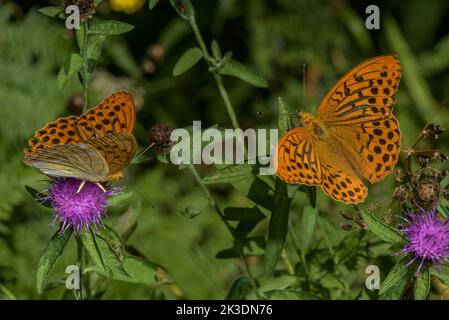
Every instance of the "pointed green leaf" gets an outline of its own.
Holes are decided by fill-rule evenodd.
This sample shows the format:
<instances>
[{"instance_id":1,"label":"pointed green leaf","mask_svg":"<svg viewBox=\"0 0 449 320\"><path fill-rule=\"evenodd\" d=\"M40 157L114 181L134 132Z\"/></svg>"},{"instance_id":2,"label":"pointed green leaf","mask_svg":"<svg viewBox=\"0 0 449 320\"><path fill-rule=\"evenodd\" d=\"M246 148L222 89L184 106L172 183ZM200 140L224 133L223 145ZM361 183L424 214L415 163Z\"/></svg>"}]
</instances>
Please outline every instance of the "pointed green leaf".
<instances>
[{"instance_id":1,"label":"pointed green leaf","mask_svg":"<svg viewBox=\"0 0 449 320\"><path fill-rule=\"evenodd\" d=\"M160 0L150 0L149 3L149 10L150 10L154 9L157 4L158 4Z\"/></svg>"},{"instance_id":2,"label":"pointed green leaf","mask_svg":"<svg viewBox=\"0 0 449 320\"><path fill-rule=\"evenodd\" d=\"M91 77L91 76L100 57L103 44L106 39L106 35L94 35L90 37L89 38L87 42L87 55L86 59L87 63L87 79L83 80L88 81Z\"/></svg>"},{"instance_id":3,"label":"pointed green leaf","mask_svg":"<svg viewBox=\"0 0 449 320\"><path fill-rule=\"evenodd\" d=\"M58 260L62 253L72 233L72 230L66 230L63 234L59 234L59 229L49 241L46 246L39 260L37 271L36 280L37 289L39 293L43 292L47 279L52 268Z\"/></svg>"},{"instance_id":4,"label":"pointed green leaf","mask_svg":"<svg viewBox=\"0 0 449 320\"><path fill-rule=\"evenodd\" d=\"M444 264L441 268L441 270L439 270L435 268L431 268L430 272L432 276L434 276L441 280L446 286L449 286L449 266L445 265Z\"/></svg>"},{"instance_id":5,"label":"pointed green leaf","mask_svg":"<svg viewBox=\"0 0 449 320\"><path fill-rule=\"evenodd\" d=\"M68 82L73 76L79 72L83 64L83 61L81 57L78 53L73 53L70 57L62 66L57 76L58 90L60 90L64 89Z\"/></svg>"},{"instance_id":6,"label":"pointed green leaf","mask_svg":"<svg viewBox=\"0 0 449 320\"><path fill-rule=\"evenodd\" d=\"M405 291L412 276L412 273L405 267L406 259L402 259L391 269L386 278L382 283L379 293L379 298L383 300L396 300L400 299Z\"/></svg>"},{"instance_id":7,"label":"pointed green leaf","mask_svg":"<svg viewBox=\"0 0 449 320\"><path fill-rule=\"evenodd\" d=\"M203 54L201 50L197 47L193 47L193 48L188 49L181 57L177 62L174 67L172 74L175 76L177 76L187 71L199 62L203 56Z\"/></svg>"},{"instance_id":8,"label":"pointed green leaf","mask_svg":"<svg viewBox=\"0 0 449 320\"><path fill-rule=\"evenodd\" d=\"M221 60L222 56L221 50L219 45L217 41L215 40L213 40L211 44L211 49L213 57L218 60Z\"/></svg>"},{"instance_id":9,"label":"pointed green leaf","mask_svg":"<svg viewBox=\"0 0 449 320\"><path fill-rule=\"evenodd\" d=\"M204 177L201 181L205 184L211 184L230 183L235 182L246 179L249 177L255 177L255 167L251 165L247 164L240 164L236 165L232 165L219 169L211 174Z\"/></svg>"},{"instance_id":10,"label":"pointed green leaf","mask_svg":"<svg viewBox=\"0 0 449 320\"><path fill-rule=\"evenodd\" d=\"M276 182L274 200L274 206L270 220L267 245L264 262L265 270L265 275L268 277L272 276L285 243L288 230L288 224L290 204L292 199L288 197L286 184L278 178L276 178Z\"/></svg>"},{"instance_id":11,"label":"pointed green leaf","mask_svg":"<svg viewBox=\"0 0 449 320\"><path fill-rule=\"evenodd\" d=\"M127 23L122 22L113 20L104 20L102 21L97 21L90 27L89 32L90 34L105 35L118 35L126 33L134 29L134 26Z\"/></svg>"},{"instance_id":12,"label":"pointed green leaf","mask_svg":"<svg viewBox=\"0 0 449 320\"><path fill-rule=\"evenodd\" d=\"M313 240L313 237L317 220L318 213L318 209L313 207L309 205L305 205L303 210L300 223L299 244L302 250L306 252L310 246Z\"/></svg>"},{"instance_id":13,"label":"pointed green leaf","mask_svg":"<svg viewBox=\"0 0 449 320\"><path fill-rule=\"evenodd\" d=\"M414 290L414 296L415 300L426 300L430 290L431 282L430 272L429 268L422 268L416 280Z\"/></svg>"},{"instance_id":14,"label":"pointed green leaf","mask_svg":"<svg viewBox=\"0 0 449 320\"><path fill-rule=\"evenodd\" d=\"M65 19L66 17L64 10L62 7L52 6L47 6L49 7L45 7L38 9L38 13L39 12L44 15L54 18Z\"/></svg>"},{"instance_id":15,"label":"pointed green leaf","mask_svg":"<svg viewBox=\"0 0 449 320\"><path fill-rule=\"evenodd\" d=\"M226 300L244 300L247 295L253 288L253 284L250 278L249 278L245 276L240 276L240 277L236 279L233 283L229 292L226 298Z\"/></svg>"},{"instance_id":16,"label":"pointed green leaf","mask_svg":"<svg viewBox=\"0 0 449 320\"><path fill-rule=\"evenodd\" d=\"M393 245L400 245L404 243L405 239L400 233L396 231L390 226L384 223L379 219L371 214L365 211L361 211L362 218L367 224L369 230L373 232L376 236L385 241Z\"/></svg>"},{"instance_id":17,"label":"pointed green leaf","mask_svg":"<svg viewBox=\"0 0 449 320\"><path fill-rule=\"evenodd\" d=\"M43 206L48 208L52 208L51 204L52 203L48 200L42 202L40 199L39 192L33 188L29 186L25 185L25 187L26 191L30 194L37 203Z\"/></svg>"},{"instance_id":18,"label":"pointed green leaf","mask_svg":"<svg viewBox=\"0 0 449 320\"><path fill-rule=\"evenodd\" d=\"M268 86L267 81L262 77L257 74L251 69L241 63L234 60L229 60L222 68L218 69L220 74L225 75L236 77L256 87L263 87L263 88Z\"/></svg>"},{"instance_id":19,"label":"pointed green leaf","mask_svg":"<svg viewBox=\"0 0 449 320\"><path fill-rule=\"evenodd\" d=\"M189 19L193 19L194 15L194 8L192 4L189 0L170 0L170 2L178 14L184 19L189 20Z\"/></svg>"}]
</instances>

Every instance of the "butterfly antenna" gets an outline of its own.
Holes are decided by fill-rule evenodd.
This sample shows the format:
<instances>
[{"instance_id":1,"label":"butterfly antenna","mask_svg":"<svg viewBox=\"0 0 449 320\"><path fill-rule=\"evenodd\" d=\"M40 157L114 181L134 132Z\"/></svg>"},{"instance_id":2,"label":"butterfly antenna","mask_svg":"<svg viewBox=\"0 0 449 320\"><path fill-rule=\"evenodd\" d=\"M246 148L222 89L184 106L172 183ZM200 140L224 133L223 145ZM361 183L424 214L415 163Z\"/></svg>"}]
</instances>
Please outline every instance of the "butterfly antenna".
<instances>
[{"instance_id":1,"label":"butterfly antenna","mask_svg":"<svg viewBox=\"0 0 449 320\"><path fill-rule=\"evenodd\" d=\"M303 64L302 72L303 80L303 104L301 112L303 112L305 110L306 102L306 64Z\"/></svg>"},{"instance_id":2,"label":"butterfly antenna","mask_svg":"<svg viewBox=\"0 0 449 320\"><path fill-rule=\"evenodd\" d=\"M155 143L152 143L141 152L136 156L135 155L134 161L138 159L146 152L151 148L153 147Z\"/></svg>"}]
</instances>

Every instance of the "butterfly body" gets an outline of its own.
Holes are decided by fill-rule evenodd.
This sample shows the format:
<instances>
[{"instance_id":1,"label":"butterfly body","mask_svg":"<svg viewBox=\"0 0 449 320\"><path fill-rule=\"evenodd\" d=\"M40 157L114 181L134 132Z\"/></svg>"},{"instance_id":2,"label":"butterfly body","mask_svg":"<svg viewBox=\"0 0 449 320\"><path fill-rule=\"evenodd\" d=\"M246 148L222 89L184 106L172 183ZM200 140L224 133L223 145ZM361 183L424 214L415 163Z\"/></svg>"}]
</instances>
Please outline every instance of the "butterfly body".
<instances>
[{"instance_id":1,"label":"butterfly body","mask_svg":"<svg viewBox=\"0 0 449 320\"><path fill-rule=\"evenodd\" d=\"M291 129L279 140L276 154L277 174L285 182L293 184L318 185L333 199L347 203L354 204L364 201L369 191L361 179L365 179L372 183L377 182L392 171L400 151L400 137L399 124L391 112L402 71L399 60L392 54L373 58L355 67L340 79L319 105L316 116L306 113L299 113L301 127Z\"/></svg>"},{"instance_id":2,"label":"butterfly body","mask_svg":"<svg viewBox=\"0 0 449 320\"><path fill-rule=\"evenodd\" d=\"M97 183L114 181L124 176L122 170L128 166L134 155L137 148L137 143L132 133L135 121L135 108L131 95L126 92L116 92L99 105L79 117L73 116L59 119L46 125L41 129L37 130L35 134L29 141L29 148L25 150L24 164L38 168L45 174L54 177L70 177Z\"/></svg>"}]
</instances>

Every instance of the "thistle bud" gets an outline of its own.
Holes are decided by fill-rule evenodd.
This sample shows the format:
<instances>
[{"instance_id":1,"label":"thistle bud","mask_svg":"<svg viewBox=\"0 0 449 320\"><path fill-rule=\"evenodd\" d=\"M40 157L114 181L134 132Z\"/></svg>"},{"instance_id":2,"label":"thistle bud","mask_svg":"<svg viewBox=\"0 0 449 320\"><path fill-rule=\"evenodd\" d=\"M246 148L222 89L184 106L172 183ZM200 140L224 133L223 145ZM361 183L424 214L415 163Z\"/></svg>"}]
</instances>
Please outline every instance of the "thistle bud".
<instances>
[{"instance_id":1,"label":"thistle bud","mask_svg":"<svg viewBox=\"0 0 449 320\"><path fill-rule=\"evenodd\" d=\"M79 10L80 16L82 18L90 18L95 12L95 4L94 0L65 0L64 3L64 7L67 7L73 5L77 6Z\"/></svg>"},{"instance_id":2,"label":"thistle bud","mask_svg":"<svg viewBox=\"0 0 449 320\"><path fill-rule=\"evenodd\" d=\"M149 142L152 147L157 153L164 154L170 151L174 141L171 140L171 134L172 130L164 124L158 124L154 126L149 130Z\"/></svg>"}]
</instances>

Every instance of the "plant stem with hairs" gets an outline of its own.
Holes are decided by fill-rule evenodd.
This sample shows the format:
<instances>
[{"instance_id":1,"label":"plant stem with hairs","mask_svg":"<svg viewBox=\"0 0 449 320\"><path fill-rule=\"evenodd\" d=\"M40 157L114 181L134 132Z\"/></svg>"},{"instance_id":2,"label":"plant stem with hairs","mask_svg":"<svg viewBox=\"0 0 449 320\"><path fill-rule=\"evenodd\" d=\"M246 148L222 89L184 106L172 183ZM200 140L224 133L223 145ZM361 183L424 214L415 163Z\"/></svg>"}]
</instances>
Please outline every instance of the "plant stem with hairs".
<instances>
[{"instance_id":1,"label":"plant stem with hairs","mask_svg":"<svg viewBox=\"0 0 449 320\"><path fill-rule=\"evenodd\" d=\"M83 113L85 113L88 109L88 82L89 82L87 54L87 45L89 33L88 26L88 20L86 19L83 24L83 38L82 55L83 61L82 76L83 98Z\"/></svg>"},{"instance_id":2,"label":"plant stem with hairs","mask_svg":"<svg viewBox=\"0 0 449 320\"><path fill-rule=\"evenodd\" d=\"M216 63L213 57L210 55L196 22L195 15L190 15L188 21L194 33L196 39L198 43L203 54L205 60L208 64L210 68L209 69L212 73L217 85L218 89L226 108L227 112L232 124L233 128L236 129L240 128L234 109L229 97L227 90L225 89L221 75L217 72Z\"/></svg>"}]
</instances>

